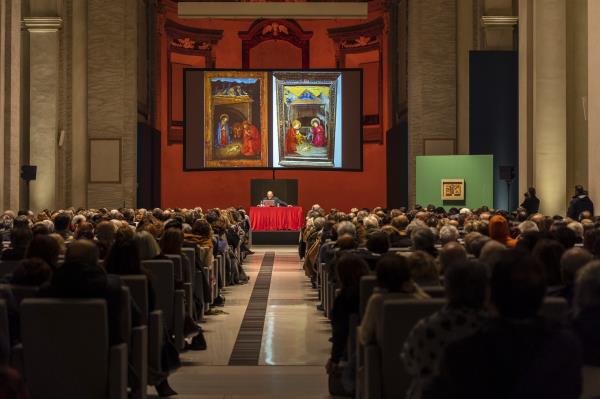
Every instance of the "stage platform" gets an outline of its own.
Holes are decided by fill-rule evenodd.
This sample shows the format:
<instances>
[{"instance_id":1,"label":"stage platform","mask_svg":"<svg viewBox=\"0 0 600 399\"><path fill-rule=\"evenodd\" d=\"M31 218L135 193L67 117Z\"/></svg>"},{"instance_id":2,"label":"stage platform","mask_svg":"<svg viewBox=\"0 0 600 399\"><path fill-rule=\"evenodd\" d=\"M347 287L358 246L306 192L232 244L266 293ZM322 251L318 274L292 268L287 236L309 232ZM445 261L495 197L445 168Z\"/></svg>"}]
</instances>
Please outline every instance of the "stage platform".
<instances>
[{"instance_id":1,"label":"stage platform","mask_svg":"<svg viewBox=\"0 0 600 399\"><path fill-rule=\"evenodd\" d=\"M300 231L251 231L251 245L258 245L281 246L298 245L300 235Z\"/></svg>"}]
</instances>

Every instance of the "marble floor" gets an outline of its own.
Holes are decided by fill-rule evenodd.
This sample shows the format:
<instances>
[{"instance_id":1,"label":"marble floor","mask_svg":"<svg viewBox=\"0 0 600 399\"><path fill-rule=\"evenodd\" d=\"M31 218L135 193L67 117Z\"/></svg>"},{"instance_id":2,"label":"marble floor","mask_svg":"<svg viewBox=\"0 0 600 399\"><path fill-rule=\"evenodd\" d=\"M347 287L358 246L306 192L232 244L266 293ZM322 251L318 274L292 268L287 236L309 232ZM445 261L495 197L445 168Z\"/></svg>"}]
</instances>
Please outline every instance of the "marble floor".
<instances>
[{"instance_id":1,"label":"marble floor","mask_svg":"<svg viewBox=\"0 0 600 399\"><path fill-rule=\"evenodd\" d=\"M171 386L180 394L177 398L194 399L274 398L305 399L329 398L327 391L327 378L324 367L328 357L330 346L328 340L330 333L329 323L320 312L316 310L317 296L303 272L295 247L255 247L256 254L247 258L244 267L250 278L250 284L226 288L226 314L208 317L208 321L202 325L208 346L208 351L196 352L189 351L182 354L182 367L170 377ZM263 333L258 366L227 366L263 257L266 252L276 252ZM150 397L156 397L154 390L149 389Z\"/></svg>"}]
</instances>

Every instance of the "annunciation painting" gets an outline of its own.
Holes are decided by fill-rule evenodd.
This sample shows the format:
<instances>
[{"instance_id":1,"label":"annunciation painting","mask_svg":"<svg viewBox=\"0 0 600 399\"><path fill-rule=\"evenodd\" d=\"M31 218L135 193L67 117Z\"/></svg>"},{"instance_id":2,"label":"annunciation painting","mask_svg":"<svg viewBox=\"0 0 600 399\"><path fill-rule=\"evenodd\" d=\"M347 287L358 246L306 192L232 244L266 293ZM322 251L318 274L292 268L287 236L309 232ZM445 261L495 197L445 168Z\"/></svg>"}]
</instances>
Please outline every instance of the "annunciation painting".
<instances>
[{"instance_id":1,"label":"annunciation painting","mask_svg":"<svg viewBox=\"0 0 600 399\"><path fill-rule=\"evenodd\" d=\"M452 200L464 200L465 196L465 192L464 187L465 186L464 179L441 179L441 198L443 201Z\"/></svg>"},{"instance_id":2,"label":"annunciation painting","mask_svg":"<svg viewBox=\"0 0 600 399\"><path fill-rule=\"evenodd\" d=\"M339 95L341 80L341 72L275 72L273 76L275 92L276 114L276 127L274 143L278 143L278 166L334 167L334 155L336 142L341 126L336 126L336 111L340 101Z\"/></svg>"},{"instance_id":3,"label":"annunciation painting","mask_svg":"<svg viewBox=\"0 0 600 399\"><path fill-rule=\"evenodd\" d=\"M221 168L234 167L268 167L268 93L267 72L235 71L220 72L216 71L209 71L205 73L204 113L205 117L204 144L204 159L205 167Z\"/></svg>"}]
</instances>

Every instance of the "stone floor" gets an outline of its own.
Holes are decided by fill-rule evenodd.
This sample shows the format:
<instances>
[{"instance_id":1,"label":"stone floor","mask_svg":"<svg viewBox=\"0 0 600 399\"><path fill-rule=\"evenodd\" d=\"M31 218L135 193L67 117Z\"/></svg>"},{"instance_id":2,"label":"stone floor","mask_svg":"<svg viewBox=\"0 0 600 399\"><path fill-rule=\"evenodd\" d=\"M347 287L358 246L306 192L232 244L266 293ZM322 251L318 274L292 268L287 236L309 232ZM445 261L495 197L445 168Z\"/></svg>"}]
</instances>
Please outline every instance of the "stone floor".
<instances>
[{"instance_id":1,"label":"stone floor","mask_svg":"<svg viewBox=\"0 0 600 399\"><path fill-rule=\"evenodd\" d=\"M227 314L211 316L203 326L209 350L201 352L186 352L182 354L182 367L169 379L173 388L180 394L177 398L194 399L274 398L305 399L330 398L327 392L327 377L324 369L329 353L330 326L328 322L316 308L317 296L305 276L295 248L289 247L255 247L256 254L248 258L243 266L250 277L250 284L226 288L226 305L223 309ZM265 252L275 252L276 254L262 339L259 366L227 366L263 256ZM156 397L154 390L149 389L150 397Z\"/></svg>"}]
</instances>

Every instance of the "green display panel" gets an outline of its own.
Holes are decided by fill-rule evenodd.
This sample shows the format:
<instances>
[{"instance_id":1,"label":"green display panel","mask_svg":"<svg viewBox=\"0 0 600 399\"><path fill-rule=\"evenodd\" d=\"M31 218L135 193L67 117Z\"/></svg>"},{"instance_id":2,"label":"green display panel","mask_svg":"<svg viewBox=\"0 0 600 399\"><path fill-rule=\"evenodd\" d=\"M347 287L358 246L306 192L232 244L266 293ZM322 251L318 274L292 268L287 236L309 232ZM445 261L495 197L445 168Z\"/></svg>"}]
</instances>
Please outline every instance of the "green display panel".
<instances>
[{"instance_id":1,"label":"green display panel","mask_svg":"<svg viewBox=\"0 0 600 399\"><path fill-rule=\"evenodd\" d=\"M437 207L442 206L447 209L453 207L466 207L472 209L486 205L493 208L493 155L453 155L449 156L416 156L416 203L425 206L432 204ZM464 200L442 200L442 194L441 183L442 179L464 179Z\"/></svg>"}]
</instances>

